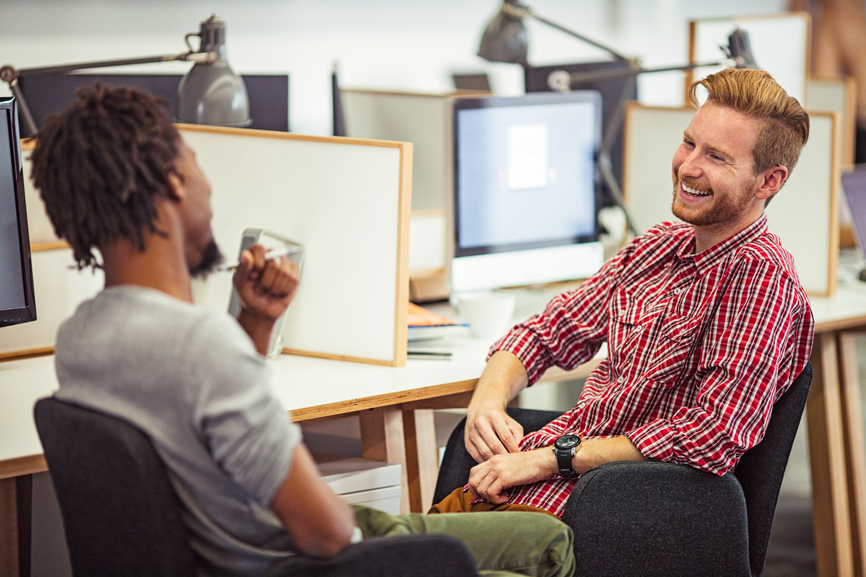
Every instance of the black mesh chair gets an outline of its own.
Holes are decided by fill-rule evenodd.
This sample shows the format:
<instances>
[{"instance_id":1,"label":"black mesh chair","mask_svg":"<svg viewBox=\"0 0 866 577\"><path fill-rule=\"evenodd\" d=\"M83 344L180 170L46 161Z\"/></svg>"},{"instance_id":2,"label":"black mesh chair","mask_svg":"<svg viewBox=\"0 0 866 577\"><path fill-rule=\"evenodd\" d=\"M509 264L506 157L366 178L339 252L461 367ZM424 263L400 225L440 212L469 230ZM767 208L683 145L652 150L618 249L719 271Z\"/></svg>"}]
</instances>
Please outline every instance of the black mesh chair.
<instances>
[{"instance_id":1,"label":"black mesh chair","mask_svg":"<svg viewBox=\"0 0 866 577\"><path fill-rule=\"evenodd\" d=\"M577 575L607 576L638 575L683 576L708 575L757 577L763 575L769 537L781 483L812 380L812 366L808 365L774 407L770 422L763 441L744 454L732 473L716 476L687 466L658 462L613 462L593 469L581 477L566 504L562 520L574 529ZM464 485L475 462L465 449L463 438L465 420L456 427L449 440L440 471L433 502L438 502L455 489ZM537 430L560 415L555 412L509 408L509 414L524 426L524 432Z\"/></svg>"},{"instance_id":2,"label":"black mesh chair","mask_svg":"<svg viewBox=\"0 0 866 577\"><path fill-rule=\"evenodd\" d=\"M164 466L147 436L126 421L52 398L36 402L34 416L61 510L73 571L76 576L184 577L196 575L196 561L181 514L181 505L170 483ZM372 540L350 546L337 556L326 560L297 556L285 564L286 576L308 576L477 575L474 561L466 548L457 540L443 535L425 535Z\"/></svg>"}]
</instances>

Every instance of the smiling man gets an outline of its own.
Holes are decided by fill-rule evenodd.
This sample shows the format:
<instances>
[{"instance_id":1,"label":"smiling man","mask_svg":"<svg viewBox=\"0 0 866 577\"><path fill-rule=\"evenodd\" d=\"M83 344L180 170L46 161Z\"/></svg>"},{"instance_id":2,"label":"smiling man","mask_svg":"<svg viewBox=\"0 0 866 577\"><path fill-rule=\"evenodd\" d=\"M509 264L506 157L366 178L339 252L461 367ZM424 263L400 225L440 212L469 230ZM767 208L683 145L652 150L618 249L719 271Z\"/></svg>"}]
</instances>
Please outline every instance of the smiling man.
<instances>
[{"instance_id":1,"label":"smiling man","mask_svg":"<svg viewBox=\"0 0 866 577\"><path fill-rule=\"evenodd\" d=\"M764 208L788 178L808 137L809 115L764 71L726 69L690 86L690 96L697 106L696 88L703 86L709 95L687 128L673 159L673 213L686 224L661 223L628 245L578 288L555 297L543 312L518 325L492 347L491 354L468 409L465 439L467 451L480 463L472 469L467 491L457 490L432 510L436 512L534 508L560 516L578 475L606 462L645 459L682 463L720 475L732 469L742 454L762 440L773 406L805 366L812 348L813 318L792 257L768 230ZM606 342L609 356L588 378L575 407L542 429L524 437L522 427L504 412L508 401L554 365L570 370L591 359Z\"/></svg>"}]
</instances>

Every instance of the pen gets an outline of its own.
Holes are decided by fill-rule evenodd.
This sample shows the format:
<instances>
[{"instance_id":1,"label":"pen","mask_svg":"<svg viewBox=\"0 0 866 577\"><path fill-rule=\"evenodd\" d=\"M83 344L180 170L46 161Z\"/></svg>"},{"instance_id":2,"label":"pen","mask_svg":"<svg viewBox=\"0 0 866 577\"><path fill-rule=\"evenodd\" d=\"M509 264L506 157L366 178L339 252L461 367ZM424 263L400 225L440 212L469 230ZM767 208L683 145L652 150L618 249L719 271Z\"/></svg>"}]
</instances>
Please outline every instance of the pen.
<instances>
[{"instance_id":1,"label":"pen","mask_svg":"<svg viewBox=\"0 0 866 577\"><path fill-rule=\"evenodd\" d=\"M443 360L450 360L452 353L445 351L425 351L419 350L415 351L407 351L407 359Z\"/></svg>"},{"instance_id":2,"label":"pen","mask_svg":"<svg viewBox=\"0 0 866 577\"><path fill-rule=\"evenodd\" d=\"M284 256L290 256L299 252L300 247L296 246L287 246L281 248L273 249L267 252L265 256L266 261L274 260ZM240 265L240 261L227 265L222 265L217 269L220 271L233 271Z\"/></svg>"}]
</instances>

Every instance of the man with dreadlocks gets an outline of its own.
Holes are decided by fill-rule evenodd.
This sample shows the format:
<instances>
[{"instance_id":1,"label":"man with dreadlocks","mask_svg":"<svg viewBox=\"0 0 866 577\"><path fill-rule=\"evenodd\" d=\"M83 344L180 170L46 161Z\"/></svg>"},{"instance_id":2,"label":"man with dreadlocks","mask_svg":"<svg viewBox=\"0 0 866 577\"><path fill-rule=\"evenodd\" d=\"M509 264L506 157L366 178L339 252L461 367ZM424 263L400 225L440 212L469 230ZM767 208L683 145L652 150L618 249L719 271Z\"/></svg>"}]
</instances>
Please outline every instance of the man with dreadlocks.
<instances>
[{"instance_id":1,"label":"man with dreadlocks","mask_svg":"<svg viewBox=\"0 0 866 577\"><path fill-rule=\"evenodd\" d=\"M103 267L106 289L82 305L58 332L55 363L60 385L56 397L123 418L148 434L165 465L182 505L201 575L289 575L297 553L325 558L336 554L358 538L402 534L443 532L464 540L485 574L572 575L574 564L571 531L552 516L522 512L508 513L510 519L458 515L394 517L365 507L351 508L324 485L296 426L271 394L269 368L264 358L274 322L289 305L298 282L297 269L287 260L267 261L261 245L244 252L233 280L243 305L238 319L192 305L191 276L208 272L222 259L211 232L210 187L191 149L186 145L158 100L136 89L98 87L81 91L72 107L45 122L32 155L34 179L58 236L69 241L79 267Z\"/></svg>"}]
</instances>

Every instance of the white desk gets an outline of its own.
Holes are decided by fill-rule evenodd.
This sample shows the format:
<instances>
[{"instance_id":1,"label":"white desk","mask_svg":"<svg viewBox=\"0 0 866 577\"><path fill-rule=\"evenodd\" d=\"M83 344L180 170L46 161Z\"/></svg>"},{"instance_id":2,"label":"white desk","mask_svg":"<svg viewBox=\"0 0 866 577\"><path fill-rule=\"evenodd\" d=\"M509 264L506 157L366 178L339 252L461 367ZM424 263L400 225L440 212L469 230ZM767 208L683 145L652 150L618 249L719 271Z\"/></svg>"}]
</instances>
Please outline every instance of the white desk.
<instances>
[{"instance_id":1,"label":"white desk","mask_svg":"<svg viewBox=\"0 0 866 577\"><path fill-rule=\"evenodd\" d=\"M404 464L404 509L420 510L432 494L437 461L431 408L465 406L483 367L488 343L460 336L423 345L430 349L450 348L455 353L451 361L410 360L405 367L395 368L290 356L274 361L278 397L297 422L353 414L360 414L364 457ZM808 404L809 438L812 465L816 547L820 576L864 574L866 521L866 459L860 415L859 390L851 331L866 331L866 286L841 286L837 297L812 299L816 320L816 343L812 358L816 371ZM0 575L18 575L18 557L30 551L26 536L18 539L19 529L29 528L29 474L47 470L31 415L34 401L56 389L52 356L0 363L0 519L4 520L0 532ZM590 363L574 372L548 371L545 380L584 377L595 363Z\"/></svg>"}]
</instances>

